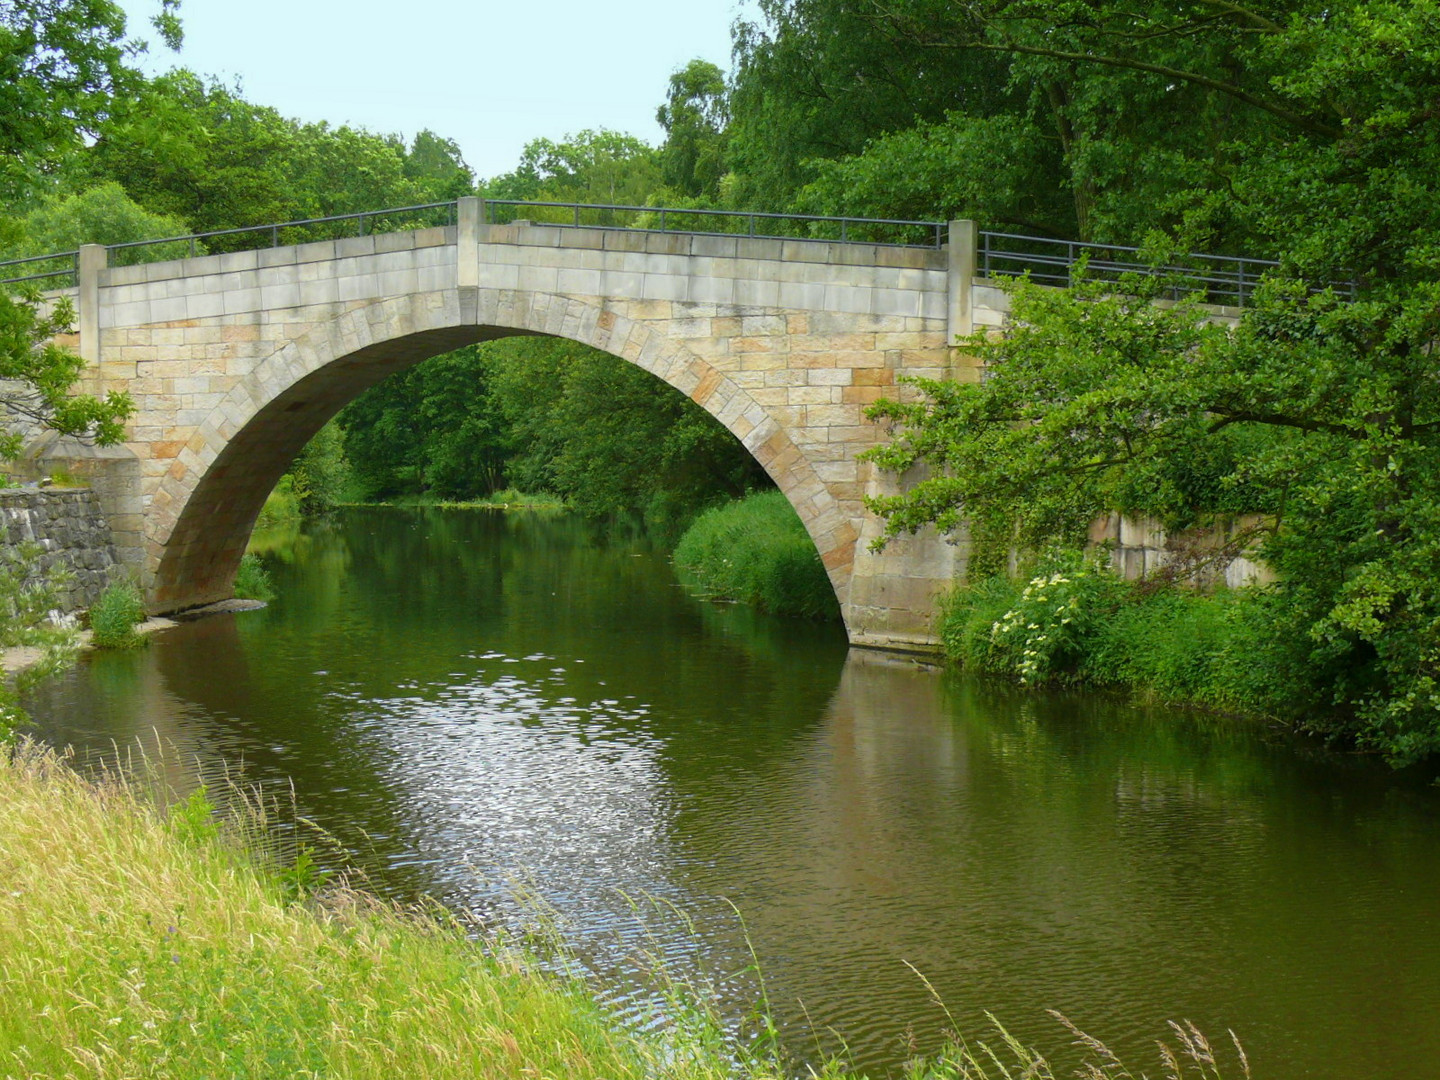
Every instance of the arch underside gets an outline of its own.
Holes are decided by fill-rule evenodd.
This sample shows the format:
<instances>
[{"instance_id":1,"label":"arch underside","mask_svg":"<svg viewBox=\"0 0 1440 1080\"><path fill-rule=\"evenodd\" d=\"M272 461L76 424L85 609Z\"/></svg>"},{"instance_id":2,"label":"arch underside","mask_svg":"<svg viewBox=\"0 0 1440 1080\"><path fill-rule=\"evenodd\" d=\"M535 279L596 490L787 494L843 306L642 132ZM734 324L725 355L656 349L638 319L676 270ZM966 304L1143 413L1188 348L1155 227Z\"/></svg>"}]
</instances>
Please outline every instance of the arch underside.
<instances>
[{"instance_id":1,"label":"arch underside","mask_svg":"<svg viewBox=\"0 0 1440 1080\"><path fill-rule=\"evenodd\" d=\"M855 542L813 466L785 431L740 387L705 360L650 326L569 296L530 296L528 304L491 302L485 321L461 320L463 298L450 292L378 301L320 324L313 324L260 362L207 418L190 444L197 450L178 461L161 485L146 523L151 609L171 612L230 597L237 568L266 497L310 438L349 401L390 375L429 358L474 343L517 335L543 334L578 341L637 364L701 404L737 436L796 507L817 545L843 608L847 596Z\"/></svg>"}]
</instances>

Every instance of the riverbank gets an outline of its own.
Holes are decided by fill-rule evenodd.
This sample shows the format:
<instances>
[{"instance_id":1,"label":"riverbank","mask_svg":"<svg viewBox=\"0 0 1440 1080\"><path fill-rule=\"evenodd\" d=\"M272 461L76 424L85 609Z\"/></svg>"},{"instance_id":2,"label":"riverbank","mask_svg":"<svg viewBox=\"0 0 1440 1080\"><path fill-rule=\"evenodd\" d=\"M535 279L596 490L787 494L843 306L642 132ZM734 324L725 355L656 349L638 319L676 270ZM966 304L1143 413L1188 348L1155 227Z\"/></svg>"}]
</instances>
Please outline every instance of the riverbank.
<instances>
[{"instance_id":1,"label":"riverbank","mask_svg":"<svg viewBox=\"0 0 1440 1080\"><path fill-rule=\"evenodd\" d=\"M0 1063L27 1076L96 1076L151 1076L523 1077L775 1080L788 1074L766 1037L750 1048L734 1042L702 1001L675 987L641 1029L625 1027L602 1008L582 981L540 968L531 956L431 908L401 908L344 885L329 885L305 853L280 864L266 814L253 798L239 800L239 816L221 817L201 790L163 810L145 778L82 777L56 752L24 740L0 760L0 989ZM938 1057L906 1069L911 1080L984 1080L1018 1071L1041 1080L1055 1076L1038 1053L1015 1042L997 1025L999 1055L953 1042ZM857 1076L833 1061L819 1074L835 1080Z\"/></svg>"},{"instance_id":2,"label":"riverbank","mask_svg":"<svg viewBox=\"0 0 1440 1080\"><path fill-rule=\"evenodd\" d=\"M34 667L46 658L47 650L34 646L15 646L0 649L0 676L11 678ZM137 634L145 635L176 626L175 620L163 617L151 617L133 627ZM93 632L87 628L76 631L75 648L85 650L93 647Z\"/></svg>"},{"instance_id":3,"label":"riverbank","mask_svg":"<svg viewBox=\"0 0 1440 1080\"><path fill-rule=\"evenodd\" d=\"M1002 574L957 587L944 603L938 625L944 656L966 671L1012 678L1023 685L1124 691L1138 698L1257 720L1279 722L1325 734L1327 710L1309 681L1310 643L1287 625L1287 610L1263 587L1205 592L1154 581L1127 582L1101 564L1076 555L1054 559L1025 580Z\"/></svg>"}]
</instances>

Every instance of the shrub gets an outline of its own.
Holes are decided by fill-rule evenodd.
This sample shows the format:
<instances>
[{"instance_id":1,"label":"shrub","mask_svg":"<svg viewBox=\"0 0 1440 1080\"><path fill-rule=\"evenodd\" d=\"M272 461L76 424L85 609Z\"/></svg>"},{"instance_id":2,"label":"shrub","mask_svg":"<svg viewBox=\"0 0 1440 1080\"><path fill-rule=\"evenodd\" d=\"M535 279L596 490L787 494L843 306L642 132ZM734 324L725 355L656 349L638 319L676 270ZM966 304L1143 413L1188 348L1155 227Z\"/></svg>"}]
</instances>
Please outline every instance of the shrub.
<instances>
[{"instance_id":1,"label":"shrub","mask_svg":"<svg viewBox=\"0 0 1440 1080\"><path fill-rule=\"evenodd\" d=\"M268 601L274 599L275 594L273 584L269 573L260 557L254 553L248 551L242 558L234 583L233 590L235 598Z\"/></svg>"},{"instance_id":2,"label":"shrub","mask_svg":"<svg viewBox=\"0 0 1440 1080\"><path fill-rule=\"evenodd\" d=\"M777 614L830 619L838 618L838 607L828 575L811 538L783 493L771 489L702 513L681 537L672 560L686 578L710 597L746 603Z\"/></svg>"},{"instance_id":3,"label":"shrub","mask_svg":"<svg viewBox=\"0 0 1440 1080\"><path fill-rule=\"evenodd\" d=\"M1174 586L1158 587L1155 582L1125 582L1106 567L1072 554L1053 557L1024 585L999 574L956 589L941 610L940 635L945 654L973 671L1014 676L1024 683L1062 682L1087 686L1127 688L1167 700L1297 720L1313 728L1324 727L1323 675L1302 619L1279 587L1263 587L1202 593Z\"/></svg>"},{"instance_id":4,"label":"shrub","mask_svg":"<svg viewBox=\"0 0 1440 1080\"><path fill-rule=\"evenodd\" d=\"M133 582L125 580L110 583L89 611L89 620L95 645L102 648L120 649L138 647L145 639L135 631L135 626L146 618L142 596Z\"/></svg>"},{"instance_id":5,"label":"shrub","mask_svg":"<svg viewBox=\"0 0 1440 1080\"><path fill-rule=\"evenodd\" d=\"M1001 665L1025 684L1072 677L1082 665L1102 624L1117 608L1125 587L1116 574L1092 561L1084 561L1078 556L1064 555L1047 560L1046 569L1030 580L1007 610L990 624L991 663Z\"/></svg>"}]
</instances>

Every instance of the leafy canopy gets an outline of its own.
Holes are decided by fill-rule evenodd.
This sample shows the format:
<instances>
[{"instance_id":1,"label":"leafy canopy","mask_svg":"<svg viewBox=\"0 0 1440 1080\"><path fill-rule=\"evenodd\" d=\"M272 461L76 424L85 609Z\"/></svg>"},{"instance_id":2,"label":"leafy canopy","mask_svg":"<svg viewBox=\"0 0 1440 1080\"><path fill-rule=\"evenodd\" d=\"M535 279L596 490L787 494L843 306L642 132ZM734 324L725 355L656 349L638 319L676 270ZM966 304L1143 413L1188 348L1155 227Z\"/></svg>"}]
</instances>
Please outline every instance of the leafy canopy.
<instances>
[{"instance_id":1,"label":"leafy canopy","mask_svg":"<svg viewBox=\"0 0 1440 1080\"><path fill-rule=\"evenodd\" d=\"M1211 324L1197 305L1156 306L1158 283L1090 284L1062 293L1023 284L1014 290L1013 326L1003 338L968 341L986 371L978 384L925 383L923 401L881 404L873 414L897 425L898 439L875 458L893 469L928 464L931 475L906 494L873 503L894 532L967 519L1016 527L1029 544L1077 539L1091 515L1111 508L1156 514L1175 526L1248 509L1271 523L1262 553L1281 575L1285 632L1305 643L1312 725L1336 725L1403 762L1440 751L1440 370L1435 358L1440 315L1440 206L1432 191L1440 163L1440 8L1435 2L1269 5L1261 11L1218 1L1163 6L964 4L943 25L920 27L917 3L890 11L917 38L1021 57L1038 73L1058 64L1074 85L1137 79L1157 101L1197 94L1249 117L1228 125L1215 179L1178 191L1176 246L1226 220L1236 235L1265 240L1282 258L1282 267L1254 297L1233 332ZM1093 206L1099 215L1111 188L1097 182Z\"/></svg>"}]
</instances>

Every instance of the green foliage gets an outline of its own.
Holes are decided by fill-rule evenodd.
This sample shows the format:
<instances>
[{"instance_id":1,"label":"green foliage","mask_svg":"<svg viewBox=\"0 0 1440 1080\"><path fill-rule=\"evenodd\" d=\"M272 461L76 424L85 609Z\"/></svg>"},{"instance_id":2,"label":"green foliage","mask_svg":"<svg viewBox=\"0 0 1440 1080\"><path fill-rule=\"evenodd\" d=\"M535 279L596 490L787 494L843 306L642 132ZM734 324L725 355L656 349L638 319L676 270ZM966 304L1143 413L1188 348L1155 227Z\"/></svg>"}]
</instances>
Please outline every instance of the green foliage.
<instances>
[{"instance_id":1,"label":"green foliage","mask_svg":"<svg viewBox=\"0 0 1440 1080\"><path fill-rule=\"evenodd\" d=\"M217 808L209 797L207 787L202 784L185 799L170 806L166 815L166 825L170 833L183 844L199 846L214 844L220 840L220 827L217 818Z\"/></svg>"},{"instance_id":2,"label":"green foliage","mask_svg":"<svg viewBox=\"0 0 1440 1080\"><path fill-rule=\"evenodd\" d=\"M51 613L59 607L62 594L71 582L71 574L58 564L45 568L44 552L38 544L28 542L0 547L0 648L23 647L38 650L40 657L12 682L0 677L0 744L8 743L28 719L18 703L17 691L58 672L70 663L75 653L78 639L73 619L52 619Z\"/></svg>"},{"instance_id":3,"label":"green foliage","mask_svg":"<svg viewBox=\"0 0 1440 1080\"><path fill-rule=\"evenodd\" d=\"M300 452L287 474L290 479L290 491L302 516L318 516L333 510L343 499L351 483L351 473L345 454L345 435L339 424L333 420L322 427Z\"/></svg>"},{"instance_id":4,"label":"green foliage","mask_svg":"<svg viewBox=\"0 0 1440 1080\"><path fill-rule=\"evenodd\" d=\"M1296 633L1296 619L1281 590L1260 587L1204 593L1180 587L1124 582L1112 572L1074 553L1053 555L1023 584L1000 573L957 588L945 603L938 629L947 656L973 671L1015 678L1027 684L1049 683L1127 690L1163 701L1284 719L1313 726L1314 709L1321 703L1324 673L1313 664L1305 637Z\"/></svg>"},{"instance_id":5,"label":"green foliage","mask_svg":"<svg viewBox=\"0 0 1440 1080\"><path fill-rule=\"evenodd\" d=\"M19 257L75 250L83 244L116 244L186 235L190 230L185 221L178 217L150 213L134 202L119 184L111 181L71 195L49 194L19 221L19 239L6 253L7 257ZM147 258L155 260L182 257L189 252L188 245L176 244L143 249Z\"/></svg>"},{"instance_id":6,"label":"green foliage","mask_svg":"<svg viewBox=\"0 0 1440 1080\"><path fill-rule=\"evenodd\" d=\"M502 484L509 445L491 385L493 380L492 346L471 346L430 360L388 378L350 403L338 420L344 431L343 449L363 499L385 498L429 490L444 498L469 498L488 495Z\"/></svg>"},{"instance_id":7,"label":"green foliage","mask_svg":"<svg viewBox=\"0 0 1440 1080\"><path fill-rule=\"evenodd\" d=\"M655 149L636 137L604 129L582 131L558 142L542 138L526 144L517 169L483 184L481 193L491 198L641 206L660 185L660 167Z\"/></svg>"},{"instance_id":8,"label":"green foliage","mask_svg":"<svg viewBox=\"0 0 1440 1080\"><path fill-rule=\"evenodd\" d=\"M0 462L19 456L29 432L13 425L26 422L70 435L93 437L97 443L108 446L124 439L123 423L135 410L129 395L112 391L103 398L74 392L85 364L78 355L54 343L54 336L68 329L74 312L65 299L45 307L35 295L15 297L0 292L0 409L6 416L0 427Z\"/></svg>"},{"instance_id":9,"label":"green foliage","mask_svg":"<svg viewBox=\"0 0 1440 1080\"><path fill-rule=\"evenodd\" d=\"M145 639L135 631L135 626L146 619L143 599L136 585L128 580L118 580L106 587L89 611L89 618L93 643L100 648L127 649L144 644Z\"/></svg>"},{"instance_id":10,"label":"green foliage","mask_svg":"<svg viewBox=\"0 0 1440 1080\"><path fill-rule=\"evenodd\" d=\"M681 538L672 557L681 574L708 596L747 603L776 614L835 620L840 615L834 592L815 545L783 493L767 490L709 510L699 516Z\"/></svg>"},{"instance_id":11,"label":"green foliage","mask_svg":"<svg viewBox=\"0 0 1440 1080\"><path fill-rule=\"evenodd\" d=\"M739 443L709 413L651 375L614 356L565 340L525 337L471 347L438 357L391 377L352 402L342 413L346 455L366 498L394 498L424 493L446 500L483 499L509 485L528 492L547 492L591 519L638 512L663 531L678 533L701 507L719 497L733 497L764 481L759 467Z\"/></svg>"},{"instance_id":12,"label":"green foliage","mask_svg":"<svg viewBox=\"0 0 1440 1080\"><path fill-rule=\"evenodd\" d=\"M253 552L248 552L242 557L233 588L234 596L239 599L248 599L268 602L275 597L274 587L270 575L261 558Z\"/></svg>"},{"instance_id":13,"label":"green foliage","mask_svg":"<svg viewBox=\"0 0 1440 1080\"><path fill-rule=\"evenodd\" d=\"M796 208L812 214L929 220L975 219L985 227L1032 233L1073 235L1075 228L1066 193L1062 186L1037 183L1037 179L1060 172L1059 148L1030 117L1010 114L978 117L955 113L934 124L922 121L911 127L877 136L859 153L807 163L815 178L793 195ZM916 235L913 240L924 243L928 238Z\"/></svg>"},{"instance_id":14,"label":"green foliage","mask_svg":"<svg viewBox=\"0 0 1440 1080\"><path fill-rule=\"evenodd\" d=\"M236 91L181 69L158 77L116 100L93 145L66 161L66 182L79 187L117 181L133 200L150 212L184 219L192 231L204 231L349 213L453 198L471 192L471 175L454 144L425 130L409 149L398 139L348 127L297 121L243 99Z\"/></svg>"},{"instance_id":15,"label":"green foliage","mask_svg":"<svg viewBox=\"0 0 1440 1080\"><path fill-rule=\"evenodd\" d=\"M862 152L868 141L921 121L938 122L957 109L978 117L990 116L1013 99L1025 100L1008 85L1004 63L998 58L955 50L921 50L892 31L878 6L863 0L761 0L761 20L738 22L735 35L736 68L729 103L732 119L728 130L730 167L735 173L732 197L738 205L764 210L787 209L796 192L814 177L817 162ZM1056 186L1048 175L1033 180L1038 191Z\"/></svg>"},{"instance_id":16,"label":"green foliage","mask_svg":"<svg viewBox=\"0 0 1440 1080\"><path fill-rule=\"evenodd\" d=\"M667 134L659 155L664 184L683 197L718 197L722 178L726 171L726 128L728 121L727 91L723 72L712 63L697 58L671 76L666 102L657 111L657 121Z\"/></svg>"},{"instance_id":17,"label":"green foliage","mask_svg":"<svg viewBox=\"0 0 1440 1080\"><path fill-rule=\"evenodd\" d=\"M99 0L13 0L0 8L0 143L0 198L12 198L34 186L57 161L78 149L85 133L93 133L111 109L115 93L133 85L140 77L130 64L138 45L126 37L126 18L119 5ZM178 48L181 33L175 14L176 0L165 0L156 24L167 44Z\"/></svg>"},{"instance_id":18,"label":"green foliage","mask_svg":"<svg viewBox=\"0 0 1440 1080\"><path fill-rule=\"evenodd\" d=\"M1029 580L1003 612L991 623L987 659L994 667L1015 674L1022 684L1044 682L1062 678L1080 669L1101 623L1118 607L1119 580L1111 571L1078 558L1052 557L1043 561L1041 572Z\"/></svg>"}]
</instances>

